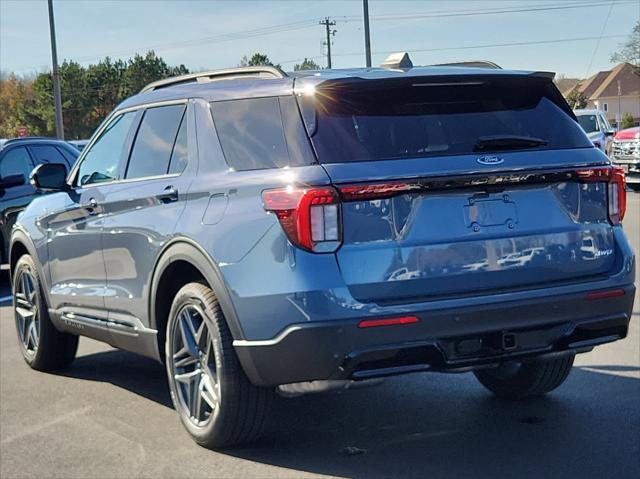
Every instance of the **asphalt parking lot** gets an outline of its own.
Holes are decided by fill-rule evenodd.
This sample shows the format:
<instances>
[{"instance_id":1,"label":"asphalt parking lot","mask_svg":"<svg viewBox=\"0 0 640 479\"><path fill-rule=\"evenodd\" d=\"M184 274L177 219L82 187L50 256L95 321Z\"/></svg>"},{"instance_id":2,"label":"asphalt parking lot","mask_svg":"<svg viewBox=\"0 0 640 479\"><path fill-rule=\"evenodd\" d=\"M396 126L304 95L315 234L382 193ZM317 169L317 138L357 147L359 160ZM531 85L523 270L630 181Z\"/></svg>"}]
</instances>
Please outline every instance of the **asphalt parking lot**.
<instances>
[{"instance_id":1,"label":"asphalt parking lot","mask_svg":"<svg viewBox=\"0 0 640 479\"><path fill-rule=\"evenodd\" d=\"M637 296L629 337L578 357L572 375L560 389L544 398L515 403L495 399L479 385L471 374L452 375L422 374L389 379L377 387L289 399L278 400L266 437L251 446L216 453L199 447L189 439L172 408L161 364L82 338L78 358L69 370L57 375L31 371L20 357L10 307L0 306L0 478L21 477L177 477L310 477L314 476L375 477L411 476L420 477L640 477L640 300ZM636 251L640 252L640 193L629 193L625 227ZM6 284L0 288L0 298L10 293Z\"/></svg>"}]
</instances>

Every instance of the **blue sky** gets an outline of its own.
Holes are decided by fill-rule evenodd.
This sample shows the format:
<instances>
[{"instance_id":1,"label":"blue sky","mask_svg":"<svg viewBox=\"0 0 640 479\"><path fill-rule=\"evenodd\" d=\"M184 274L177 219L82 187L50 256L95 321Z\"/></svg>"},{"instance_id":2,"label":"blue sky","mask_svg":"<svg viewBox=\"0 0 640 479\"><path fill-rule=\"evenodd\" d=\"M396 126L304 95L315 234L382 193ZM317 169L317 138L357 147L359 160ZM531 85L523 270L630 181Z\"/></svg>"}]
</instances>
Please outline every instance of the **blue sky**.
<instances>
[{"instance_id":1,"label":"blue sky","mask_svg":"<svg viewBox=\"0 0 640 479\"><path fill-rule=\"evenodd\" d=\"M229 0L225 1L115 0L54 0L59 60L71 59L87 65L109 54L113 58L125 58L152 48L171 64L183 63L192 70L236 66L243 56L260 50L288 70L305 57L312 57L324 67L324 28L317 22L326 15L338 22L332 48L334 68L364 65L364 51L361 0L313 1ZM631 31L640 16L640 2L625 0L468 0L429 1L370 0L373 64L378 65L390 51L409 51L415 65L486 58L508 68L554 71L571 76L582 77L610 67L609 56ZM46 0L0 0L0 70L25 74L49 69L51 60ZM554 42L577 38L590 38L579 41ZM520 45L494 46L515 43Z\"/></svg>"}]
</instances>

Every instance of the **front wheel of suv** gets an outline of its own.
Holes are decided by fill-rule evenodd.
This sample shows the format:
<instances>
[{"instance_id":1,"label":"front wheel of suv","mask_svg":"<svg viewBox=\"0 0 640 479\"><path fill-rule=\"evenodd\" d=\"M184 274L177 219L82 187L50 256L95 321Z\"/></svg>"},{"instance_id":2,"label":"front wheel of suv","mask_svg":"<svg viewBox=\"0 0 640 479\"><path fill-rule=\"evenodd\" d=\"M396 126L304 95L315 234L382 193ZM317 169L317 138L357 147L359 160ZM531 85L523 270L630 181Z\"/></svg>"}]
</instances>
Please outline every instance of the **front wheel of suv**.
<instances>
[{"instance_id":1,"label":"front wheel of suv","mask_svg":"<svg viewBox=\"0 0 640 479\"><path fill-rule=\"evenodd\" d=\"M569 375L576 355L571 354L554 358L543 358L526 362L512 361L506 362L495 368L478 370L473 372L481 384L498 396L509 399L523 399L529 397L542 395L555 389L561 385Z\"/></svg>"},{"instance_id":2,"label":"front wheel of suv","mask_svg":"<svg viewBox=\"0 0 640 479\"><path fill-rule=\"evenodd\" d=\"M236 356L232 343L232 337L215 295L211 289L201 283L189 283L179 290L174 299L167 324L166 341L166 365L172 400L183 424L197 443L208 448L218 448L251 441L257 439L263 431L273 398L273 390L254 386L247 378Z\"/></svg>"},{"instance_id":3,"label":"front wheel of suv","mask_svg":"<svg viewBox=\"0 0 640 479\"><path fill-rule=\"evenodd\" d=\"M61 369L67 366L74 360L78 345L78 336L58 331L53 324L50 319L39 276L33 259L28 255L23 255L15 265L13 277L13 299L15 320L20 349L25 360L30 367L37 370L46 371Z\"/></svg>"}]
</instances>

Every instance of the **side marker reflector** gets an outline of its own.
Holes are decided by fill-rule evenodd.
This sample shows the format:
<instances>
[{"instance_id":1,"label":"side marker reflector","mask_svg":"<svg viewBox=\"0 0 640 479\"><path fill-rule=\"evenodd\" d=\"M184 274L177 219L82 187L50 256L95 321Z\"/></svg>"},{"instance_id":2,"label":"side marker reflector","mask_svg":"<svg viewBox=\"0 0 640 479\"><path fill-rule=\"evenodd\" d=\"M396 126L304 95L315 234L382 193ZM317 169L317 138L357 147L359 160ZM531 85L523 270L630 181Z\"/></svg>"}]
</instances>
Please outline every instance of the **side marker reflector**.
<instances>
[{"instance_id":1,"label":"side marker reflector","mask_svg":"<svg viewBox=\"0 0 640 479\"><path fill-rule=\"evenodd\" d=\"M407 316L403 317L391 318L368 320L361 321L358 325L359 328L366 328L383 326L400 325L412 324L420 322L419 318L415 316Z\"/></svg>"},{"instance_id":2,"label":"side marker reflector","mask_svg":"<svg viewBox=\"0 0 640 479\"><path fill-rule=\"evenodd\" d=\"M591 292L586 294L586 300L594 300L610 298L623 296L626 292L622 289L613 289L615 290L601 291Z\"/></svg>"}]
</instances>

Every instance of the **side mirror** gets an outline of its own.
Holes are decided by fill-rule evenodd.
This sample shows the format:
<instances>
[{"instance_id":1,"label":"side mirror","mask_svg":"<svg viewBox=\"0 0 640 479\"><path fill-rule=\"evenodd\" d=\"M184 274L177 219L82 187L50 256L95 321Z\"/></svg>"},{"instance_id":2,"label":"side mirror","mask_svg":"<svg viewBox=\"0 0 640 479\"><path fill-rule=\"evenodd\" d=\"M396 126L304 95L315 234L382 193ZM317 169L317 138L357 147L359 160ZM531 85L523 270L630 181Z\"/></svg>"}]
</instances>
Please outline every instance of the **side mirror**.
<instances>
[{"instance_id":1,"label":"side mirror","mask_svg":"<svg viewBox=\"0 0 640 479\"><path fill-rule=\"evenodd\" d=\"M618 131L614 128L611 128L605 131L605 135L609 137L612 136L614 136L617 132Z\"/></svg>"},{"instance_id":2,"label":"side mirror","mask_svg":"<svg viewBox=\"0 0 640 479\"><path fill-rule=\"evenodd\" d=\"M35 167L30 176L31 184L36 188L47 191L62 191L68 188L66 181L67 173L67 167L61 164L45 163Z\"/></svg>"},{"instance_id":3,"label":"side mirror","mask_svg":"<svg viewBox=\"0 0 640 479\"><path fill-rule=\"evenodd\" d=\"M10 175L0 178L0 187L5 188L9 188L23 185L26 181L24 174L16 174L14 175Z\"/></svg>"}]
</instances>

